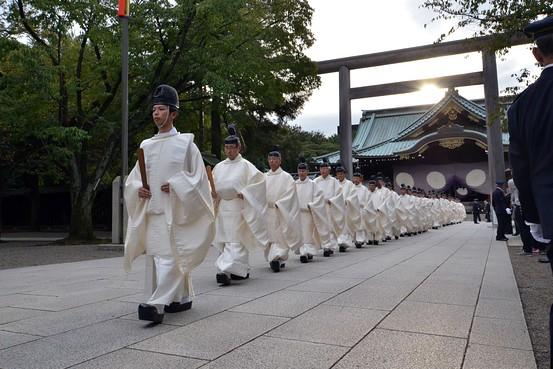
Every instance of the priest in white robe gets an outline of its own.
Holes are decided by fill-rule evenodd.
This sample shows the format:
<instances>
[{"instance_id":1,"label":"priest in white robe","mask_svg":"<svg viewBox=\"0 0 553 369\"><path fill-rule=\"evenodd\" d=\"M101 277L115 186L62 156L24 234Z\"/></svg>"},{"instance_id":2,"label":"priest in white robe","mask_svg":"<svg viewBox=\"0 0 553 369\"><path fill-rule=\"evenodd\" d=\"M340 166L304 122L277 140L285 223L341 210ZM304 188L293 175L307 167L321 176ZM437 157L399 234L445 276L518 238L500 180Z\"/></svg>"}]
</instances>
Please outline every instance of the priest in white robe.
<instances>
[{"instance_id":1,"label":"priest in white robe","mask_svg":"<svg viewBox=\"0 0 553 369\"><path fill-rule=\"evenodd\" d=\"M388 195L388 205L390 217L391 231L390 240L392 236L397 240L401 234L401 230L399 216L398 212L400 211L399 206L399 196L397 192L395 192L391 183L387 181L386 186L389 190Z\"/></svg>"},{"instance_id":2,"label":"priest in white robe","mask_svg":"<svg viewBox=\"0 0 553 369\"><path fill-rule=\"evenodd\" d=\"M407 193L407 189L405 185L401 184L400 188L400 192L398 204L398 215L400 223L401 231L401 236L409 234L413 231L414 209L413 203L411 197Z\"/></svg>"},{"instance_id":3,"label":"priest in white robe","mask_svg":"<svg viewBox=\"0 0 553 369\"><path fill-rule=\"evenodd\" d=\"M139 305L138 312L139 319L161 324L165 312L173 313L191 309L193 294L190 272L204 260L214 236L214 213L208 178L201 154L194 143L192 134L179 134L172 124L178 115L179 101L177 91L169 85L159 85L153 93L153 120L158 128L158 134L142 142L140 146L144 153L144 166L136 164L126 180L124 194L125 202L129 216L125 244L124 264L126 270L130 271L133 260L140 255L145 254L153 257L155 268L155 289L147 302Z\"/></svg>"},{"instance_id":4,"label":"priest in white robe","mask_svg":"<svg viewBox=\"0 0 553 369\"><path fill-rule=\"evenodd\" d=\"M338 166L336 170L336 176L345 204L345 225L340 235L338 235L338 243L340 252L345 252L348 248L353 246L356 230L361 227L361 214L356 189L352 181L348 180L346 176L345 168Z\"/></svg>"},{"instance_id":5,"label":"priest in white robe","mask_svg":"<svg viewBox=\"0 0 553 369\"><path fill-rule=\"evenodd\" d=\"M378 194L376 191L376 182L373 178L368 181L368 197L367 202L364 209L364 218L365 226L368 232L368 245L379 245L380 240L382 239L383 233L382 227L380 223L380 217L377 210L375 204L378 200Z\"/></svg>"},{"instance_id":6,"label":"priest in white robe","mask_svg":"<svg viewBox=\"0 0 553 369\"><path fill-rule=\"evenodd\" d=\"M390 211L388 204L388 199L389 191L384 185L384 179L381 175L377 177L376 187L374 195L373 202L376 208L380 226L383 232L382 237L379 241L386 242L388 235L391 235Z\"/></svg>"},{"instance_id":7,"label":"priest in white robe","mask_svg":"<svg viewBox=\"0 0 553 369\"><path fill-rule=\"evenodd\" d=\"M323 250L323 256L328 257L338 250L338 243L337 239L339 235L341 235L345 226L345 202L338 182L334 177L330 176L330 164L325 160L320 167L320 173L321 175L314 180L315 182L322 191L326 203L328 223L331 237L331 248Z\"/></svg>"},{"instance_id":8,"label":"priest in white robe","mask_svg":"<svg viewBox=\"0 0 553 369\"><path fill-rule=\"evenodd\" d=\"M360 220L357 224L355 232L354 243L357 248L361 248L363 244L368 242L368 232L367 225L365 220L369 197L369 190L363 183L362 177L361 173L356 172L353 176L352 181L354 185L359 205L360 216Z\"/></svg>"},{"instance_id":9,"label":"priest in white robe","mask_svg":"<svg viewBox=\"0 0 553 369\"><path fill-rule=\"evenodd\" d=\"M213 173L216 191L213 195L216 200L216 233L214 243L221 253L216 261L218 272L216 276L217 282L224 286L229 285L232 280L241 280L249 278L249 251L259 248L265 249L269 241L265 221L265 216L267 205L265 175L240 154L241 146L238 134L234 126L230 124L229 129L230 136L225 139L224 151L227 158L215 166Z\"/></svg>"},{"instance_id":10,"label":"priest in white robe","mask_svg":"<svg viewBox=\"0 0 553 369\"><path fill-rule=\"evenodd\" d=\"M308 177L308 166L302 161L298 166L298 178L295 182L300 211L302 234L302 245L300 249L300 262L305 263L313 259L313 256L318 254L321 249L327 250L331 248L331 240L330 233L327 221L328 221L326 206L323 193L316 183Z\"/></svg>"},{"instance_id":11,"label":"priest in white robe","mask_svg":"<svg viewBox=\"0 0 553 369\"><path fill-rule=\"evenodd\" d=\"M266 183L267 211L265 217L269 239L269 243L265 250L265 257L274 272L278 272L285 266L285 262L288 258L290 250L294 251L299 250L302 244L301 239L301 225L299 205L296 190L295 182L291 175L281 168L281 154L275 146L268 155L268 162L270 169L266 174Z\"/></svg>"}]
</instances>

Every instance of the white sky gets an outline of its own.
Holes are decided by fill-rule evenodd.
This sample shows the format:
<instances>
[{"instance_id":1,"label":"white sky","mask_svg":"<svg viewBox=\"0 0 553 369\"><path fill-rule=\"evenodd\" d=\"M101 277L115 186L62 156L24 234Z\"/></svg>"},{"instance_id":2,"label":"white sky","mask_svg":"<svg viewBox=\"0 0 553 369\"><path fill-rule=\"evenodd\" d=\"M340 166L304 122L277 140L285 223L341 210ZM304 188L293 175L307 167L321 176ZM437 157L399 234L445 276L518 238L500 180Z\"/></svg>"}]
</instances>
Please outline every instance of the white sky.
<instances>
[{"instance_id":1,"label":"white sky","mask_svg":"<svg viewBox=\"0 0 553 369\"><path fill-rule=\"evenodd\" d=\"M307 51L307 55L314 61L324 60L430 44L436 41L441 33L447 33L453 23L438 22L430 23L433 13L418 7L422 0L342 0L338 1L324 0L308 0L314 10L312 29L316 39L314 46ZM351 86L354 87L482 71L482 65L480 53L467 54L351 71ZM328 135L335 133L338 122L338 73L321 75L322 85L310 98L299 117L291 123L300 125L305 130L322 132ZM440 90L357 100L352 100L352 122L357 123L361 116L362 110L367 110L432 103L438 102L446 90ZM498 59L498 72L500 92L506 87L516 85L516 80L510 76L526 67L539 74L534 62L528 45L514 47L503 59ZM460 94L470 99L483 98L483 86L459 87ZM473 29L459 31L445 41L469 37L474 33Z\"/></svg>"}]
</instances>

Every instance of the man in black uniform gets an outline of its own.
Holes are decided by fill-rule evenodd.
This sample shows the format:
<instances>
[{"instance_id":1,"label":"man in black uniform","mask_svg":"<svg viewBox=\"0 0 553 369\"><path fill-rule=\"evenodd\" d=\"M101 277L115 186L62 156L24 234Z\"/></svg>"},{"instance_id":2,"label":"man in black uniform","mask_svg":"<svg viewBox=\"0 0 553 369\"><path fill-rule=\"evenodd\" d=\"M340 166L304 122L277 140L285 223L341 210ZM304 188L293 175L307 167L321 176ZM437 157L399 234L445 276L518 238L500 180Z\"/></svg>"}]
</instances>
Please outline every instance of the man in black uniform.
<instances>
[{"instance_id":1,"label":"man in black uniform","mask_svg":"<svg viewBox=\"0 0 553 369\"><path fill-rule=\"evenodd\" d=\"M501 241L506 241L508 240L505 235L508 223L510 219L507 208L508 208L505 193L505 183L501 181L497 181L496 184L497 184L496 188L492 194L492 205L496 214L498 223L497 229L496 240Z\"/></svg>"},{"instance_id":2,"label":"man in black uniform","mask_svg":"<svg viewBox=\"0 0 553 369\"><path fill-rule=\"evenodd\" d=\"M510 140L510 161L513 169L514 181L518 189L523 218L530 226L533 237L539 242L549 243L547 253L549 260L553 260L553 248L550 243L553 238L553 79L553 15L526 26L524 32L535 40L537 47L533 48L534 57L544 68L538 80L527 88L510 107L508 113ZM553 367L553 340L550 340L550 347L551 367ZM550 314L550 337L553 332L551 321L553 316L553 305Z\"/></svg>"},{"instance_id":3,"label":"man in black uniform","mask_svg":"<svg viewBox=\"0 0 553 369\"><path fill-rule=\"evenodd\" d=\"M472 210L474 223L477 224L481 221L480 215L481 211L481 206L479 201L475 198L472 205Z\"/></svg>"}]
</instances>

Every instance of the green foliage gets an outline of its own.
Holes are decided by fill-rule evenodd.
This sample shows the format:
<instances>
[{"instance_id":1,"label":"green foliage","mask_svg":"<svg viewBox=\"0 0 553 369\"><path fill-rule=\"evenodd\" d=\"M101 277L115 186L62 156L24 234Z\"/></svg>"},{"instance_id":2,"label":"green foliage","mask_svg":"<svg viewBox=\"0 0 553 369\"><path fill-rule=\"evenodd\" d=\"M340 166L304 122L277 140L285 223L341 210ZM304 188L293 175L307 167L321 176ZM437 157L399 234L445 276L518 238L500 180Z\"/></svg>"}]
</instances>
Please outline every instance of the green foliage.
<instances>
[{"instance_id":1,"label":"green foliage","mask_svg":"<svg viewBox=\"0 0 553 369\"><path fill-rule=\"evenodd\" d=\"M511 35L521 30L531 21L540 16L553 14L553 4L548 1L523 0L424 0L421 6L435 12L436 14L432 21L450 20L452 19L458 22L449 30L448 34L441 35L441 39L461 28L476 27L475 35L500 34L506 34Z\"/></svg>"},{"instance_id":2,"label":"green foliage","mask_svg":"<svg viewBox=\"0 0 553 369\"><path fill-rule=\"evenodd\" d=\"M449 35L462 28L475 29L474 36L496 35L494 47L504 55L509 51L504 48L508 47L508 37L523 30L527 24L543 16L553 15L553 3L549 1L523 0L424 0L420 6L434 11L437 15L431 20L434 22L446 20L456 20L455 24L447 34L440 35L440 41ZM510 75L517 80L518 85L508 86L502 93L514 96L536 79L536 75L531 75L527 68L523 68L517 73ZM503 132L507 131L506 115L498 111Z\"/></svg>"},{"instance_id":3,"label":"green foliage","mask_svg":"<svg viewBox=\"0 0 553 369\"><path fill-rule=\"evenodd\" d=\"M211 143L205 131L211 128L210 111L223 118L223 123L238 122L245 132L255 132L256 139L249 148L256 155L267 148L263 140L281 136L293 143L294 150L300 149L298 129L288 127L285 122L295 117L311 93L320 83L315 66L303 53L314 42L310 29L312 10L306 0L177 0L137 1L131 3L129 70L129 115L130 151L134 152L140 140L153 134L149 104L152 90L160 83L169 83L180 92L181 112L177 126L180 130L194 132L201 148ZM90 211L96 192L96 183L102 179L107 185L119 171L120 113L120 28L112 0L75 0L69 1L33 0L16 0L0 3L0 128L1 168L15 175L17 171L40 176L43 180L70 184L73 204L71 234L75 237L91 237ZM220 128L213 124L214 137L221 136ZM212 142L212 153L220 150L216 142ZM277 131L279 135L270 137L264 134Z\"/></svg>"}]
</instances>

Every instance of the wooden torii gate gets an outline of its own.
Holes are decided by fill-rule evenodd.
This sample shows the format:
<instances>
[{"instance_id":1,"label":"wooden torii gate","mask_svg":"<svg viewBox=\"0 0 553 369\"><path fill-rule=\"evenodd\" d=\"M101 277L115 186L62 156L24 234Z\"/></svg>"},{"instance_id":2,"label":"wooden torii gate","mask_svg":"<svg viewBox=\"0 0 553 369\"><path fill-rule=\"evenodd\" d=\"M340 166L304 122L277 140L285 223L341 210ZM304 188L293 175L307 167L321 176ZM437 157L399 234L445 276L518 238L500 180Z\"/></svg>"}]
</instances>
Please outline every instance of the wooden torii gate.
<instances>
[{"instance_id":1,"label":"wooden torii gate","mask_svg":"<svg viewBox=\"0 0 553 369\"><path fill-rule=\"evenodd\" d=\"M497 36L480 37L383 52L316 62L319 74L339 72L339 111L340 155L341 161L351 177L353 169L351 106L351 100L356 99L406 93L418 91L425 84L433 84L440 88L449 88L484 84L487 119L488 164L490 183L494 191L496 179L505 180L504 172L505 168L499 112L499 95L496 60ZM462 54L472 52L482 52L483 71L479 72L425 79L407 81L385 84L351 88L350 79L350 70L366 68L453 55ZM517 34L507 39L506 46L512 46L530 43L530 39L521 34Z\"/></svg>"}]
</instances>

